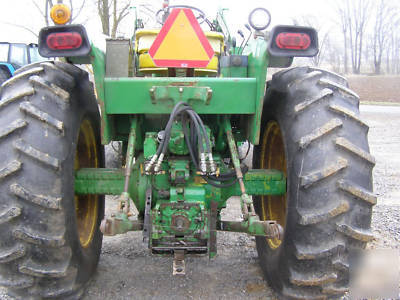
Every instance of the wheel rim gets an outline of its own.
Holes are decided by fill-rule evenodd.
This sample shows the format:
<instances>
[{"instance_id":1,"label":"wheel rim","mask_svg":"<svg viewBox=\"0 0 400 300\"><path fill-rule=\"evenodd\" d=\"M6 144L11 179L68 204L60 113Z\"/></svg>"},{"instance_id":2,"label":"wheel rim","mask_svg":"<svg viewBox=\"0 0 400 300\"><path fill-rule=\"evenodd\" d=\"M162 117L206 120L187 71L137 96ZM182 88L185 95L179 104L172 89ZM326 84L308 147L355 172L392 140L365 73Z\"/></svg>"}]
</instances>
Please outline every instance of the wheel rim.
<instances>
[{"instance_id":1,"label":"wheel rim","mask_svg":"<svg viewBox=\"0 0 400 300\"><path fill-rule=\"evenodd\" d=\"M96 227L98 216L98 195L75 195L75 208L77 228L80 243L83 248L87 248L91 243L93 239ZM75 171L81 168L98 168L99 164L96 139L92 126L89 120L85 119L81 124L80 128L75 156L74 167Z\"/></svg>"},{"instance_id":2,"label":"wheel rim","mask_svg":"<svg viewBox=\"0 0 400 300\"><path fill-rule=\"evenodd\" d=\"M261 169L275 169L283 172L286 178L287 169L286 171L286 161L284 144L282 134L279 125L276 121L270 121L268 123L262 139L261 156ZM261 218L264 220L274 220L282 226L285 231L286 223L286 216L287 202L286 195L281 196L261 196ZM274 238L276 239L267 239L268 244L272 249L276 249L282 244L282 239Z\"/></svg>"}]
</instances>

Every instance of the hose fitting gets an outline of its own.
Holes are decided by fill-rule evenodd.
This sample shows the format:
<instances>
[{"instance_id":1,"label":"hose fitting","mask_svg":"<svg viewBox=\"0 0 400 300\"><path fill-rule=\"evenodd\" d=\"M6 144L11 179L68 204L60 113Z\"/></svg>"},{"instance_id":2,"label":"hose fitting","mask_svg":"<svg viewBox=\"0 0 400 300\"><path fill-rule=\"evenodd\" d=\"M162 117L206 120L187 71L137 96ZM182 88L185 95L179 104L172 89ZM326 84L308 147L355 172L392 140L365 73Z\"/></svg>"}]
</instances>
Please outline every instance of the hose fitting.
<instances>
[{"instance_id":1,"label":"hose fitting","mask_svg":"<svg viewBox=\"0 0 400 300\"><path fill-rule=\"evenodd\" d=\"M217 168L216 167L215 160L214 162L213 157L211 151L209 154L208 152L208 160L210 169L210 173L211 175L215 175L216 173Z\"/></svg>"},{"instance_id":2,"label":"hose fitting","mask_svg":"<svg viewBox=\"0 0 400 300\"><path fill-rule=\"evenodd\" d=\"M158 154L154 154L149 162L145 167L145 171L146 173L150 172L150 171L152 167L156 161L158 156L156 155Z\"/></svg>"},{"instance_id":3,"label":"hose fitting","mask_svg":"<svg viewBox=\"0 0 400 300\"><path fill-rule=\"evenodd\" d=\"M200 168L201 172L205 175L207 171L206 157L204 152L201 152L200 155Z\"/></svg>"},{"instance_id":4,"label":"hose fitting","mask_svg":"<svg viewBox=\"0 0 400 300\"><path fill-rule=\"evenodd\" d=\"M156 164L154 168L154 172L156 173L160 171L162 162L164 157L164 153L161 153Z\"/></svg>"}]
</instances>

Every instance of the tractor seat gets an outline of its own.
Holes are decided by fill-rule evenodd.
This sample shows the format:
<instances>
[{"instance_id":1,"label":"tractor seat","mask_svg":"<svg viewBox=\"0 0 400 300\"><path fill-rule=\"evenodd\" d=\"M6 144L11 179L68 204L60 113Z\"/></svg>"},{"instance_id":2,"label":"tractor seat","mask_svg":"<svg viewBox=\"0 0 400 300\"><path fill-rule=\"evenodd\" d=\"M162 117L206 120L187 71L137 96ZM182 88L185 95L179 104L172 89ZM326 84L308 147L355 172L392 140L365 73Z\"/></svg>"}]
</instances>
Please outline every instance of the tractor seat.
<instances>
[{"instance_id":1,"label":"tractor seat","mask_svg":"<svg viewBox=\"0 0 400 300\"><path fill-rule=\"evenodd\" d=\"M156 74L160 76L167 76L168 72L168 68L162 68L155 66L154 62L148 53L149 50L160 30L156 29L152 30L143 29L136 32L136 40L135 45L138 56L138 61L139 71L144 74ZM206 68L195 69L195 76L217 76L218 70L219 61L219 57L223 48L224 44L224 37L222 33L216 32L205 32L205 34L212 47L214 51L214 56Z\"/></svg>"}]
</instances>

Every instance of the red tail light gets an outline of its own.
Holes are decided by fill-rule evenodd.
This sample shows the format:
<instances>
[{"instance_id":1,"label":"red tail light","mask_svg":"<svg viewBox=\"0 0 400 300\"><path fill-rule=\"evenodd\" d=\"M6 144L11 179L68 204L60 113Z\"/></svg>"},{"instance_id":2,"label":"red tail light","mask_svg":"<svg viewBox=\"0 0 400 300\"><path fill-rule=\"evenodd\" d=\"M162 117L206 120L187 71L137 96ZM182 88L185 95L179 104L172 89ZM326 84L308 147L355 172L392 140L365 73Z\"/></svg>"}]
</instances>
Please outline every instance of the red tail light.
<instances>
[{"instance_id":1,"label":"red tail light","mask_svg":"<svg viewBox=\"0 0 400 300\"><path fill-rule=\"evenodd\" d=\"M284 49L300 50L304 50L308 49L311 43L311 40L309 35L305 33L304 33L282 32L277 35L276 39L276 43L279 48Z\"/></svg>"},{"instance_id":2,"label":"red tail light","mask_svg":"<svg viewBox=\"0 0 400 300\"><path fill-rule=\"evenodd\" d=\"M63 32L61 33L52 33L48 35L46 42L49 48L55 50L62 50L75 49L79 48L82 44L82 37L79 33L75 32Z\"/></svg>"}]
</instances>

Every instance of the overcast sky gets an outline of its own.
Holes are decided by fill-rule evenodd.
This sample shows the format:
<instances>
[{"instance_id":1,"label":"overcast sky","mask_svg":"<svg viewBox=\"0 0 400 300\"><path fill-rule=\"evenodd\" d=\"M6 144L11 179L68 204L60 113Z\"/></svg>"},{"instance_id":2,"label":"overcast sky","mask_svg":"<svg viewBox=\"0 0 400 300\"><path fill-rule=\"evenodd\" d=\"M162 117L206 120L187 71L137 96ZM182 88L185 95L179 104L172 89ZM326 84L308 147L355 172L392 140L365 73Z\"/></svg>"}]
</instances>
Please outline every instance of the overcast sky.
<instances>
[{"instance_id":1,"label":"overcast sky","mask_svg":"<svg viewBox=\"0 0 400 300\"><path fill-rule=\"evenodd\" d=\"M196 6L206 12L207 16L214 17L217 10L220 7L230 9L226 12L228 21L235 32L246 23L249 12L256 7L265 7L271 12L272 18L272 22L271 26L278 24L291 24L293 18L297 18L303 15L311 14L319 16L326 21L328 28L334 25L334 17L332 0L257 0L235 1L237 0L185 0L183 1L171 0L169 4L184 4ZM6 25L3 23L17 24L25 27L37 32L44 23L43 19L31 0L0 0L0 20L1 24L0 41L9 41L36 42L36 37L27 30L11 25ZM84 22L91 36L97 33L101 33L101 28L95 5L95 0L86 0L85 8L83 12L76 21L78 22ZM126 17L122 25L121 30L129 36L134 18L133 13ZM138 6L142 3L150 3L157 11L161 6L162 0L143 1L137 1L131 0L132 6ZM36 0L36 2L44 6L45 0ZM78 5L83 0L72 0Z\"/></svg>"}]
</instances>

